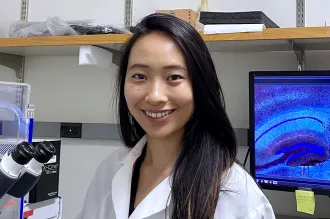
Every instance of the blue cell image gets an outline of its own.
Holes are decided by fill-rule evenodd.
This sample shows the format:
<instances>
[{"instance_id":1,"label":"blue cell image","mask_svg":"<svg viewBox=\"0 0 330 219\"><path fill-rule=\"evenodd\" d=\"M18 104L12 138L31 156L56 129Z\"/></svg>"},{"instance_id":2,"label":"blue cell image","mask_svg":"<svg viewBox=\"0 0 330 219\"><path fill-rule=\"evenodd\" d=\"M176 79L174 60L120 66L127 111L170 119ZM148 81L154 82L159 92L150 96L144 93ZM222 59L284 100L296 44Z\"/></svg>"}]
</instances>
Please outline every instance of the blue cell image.
<instances>
[{"instance_id":1,"label":"blue cell image","mask_svg":"<svg viewBox=\"0 0 330 219\"><path fill-rule=\"evenodd\" d=\"M255 134L255 166L256 174L261 175L275 177L282 177L296 179L303 179L323 181L330 181L330 85L324 84L319 85L317 84L255 84L254 90L255 112L254 120Z\"/></svg>"}]
</instances>

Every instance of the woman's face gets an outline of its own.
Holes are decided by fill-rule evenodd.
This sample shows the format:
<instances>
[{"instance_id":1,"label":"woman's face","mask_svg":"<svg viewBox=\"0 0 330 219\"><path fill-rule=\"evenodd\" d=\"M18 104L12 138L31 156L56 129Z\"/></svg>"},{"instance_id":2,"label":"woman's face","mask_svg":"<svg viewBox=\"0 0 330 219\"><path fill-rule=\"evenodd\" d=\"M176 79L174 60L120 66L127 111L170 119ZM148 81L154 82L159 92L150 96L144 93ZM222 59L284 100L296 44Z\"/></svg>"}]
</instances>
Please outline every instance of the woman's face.
<instances>
[{"instance_id":1,"label":"woman's face","mask_svg":"<svg viewBox=\"0 0 330 219\"><path fill-rule=\"evenodd\" d=\"M184 57L180 49L172 39L164 34L158 32L154 32L140 38L135 43L131 50L129 58L124 91L126 100L130 113L146 132L150 137L161 138L166 138L178 133L183 133L184 127L193 114L194 106L192 87Z\"/></svg>"}]
</instances>

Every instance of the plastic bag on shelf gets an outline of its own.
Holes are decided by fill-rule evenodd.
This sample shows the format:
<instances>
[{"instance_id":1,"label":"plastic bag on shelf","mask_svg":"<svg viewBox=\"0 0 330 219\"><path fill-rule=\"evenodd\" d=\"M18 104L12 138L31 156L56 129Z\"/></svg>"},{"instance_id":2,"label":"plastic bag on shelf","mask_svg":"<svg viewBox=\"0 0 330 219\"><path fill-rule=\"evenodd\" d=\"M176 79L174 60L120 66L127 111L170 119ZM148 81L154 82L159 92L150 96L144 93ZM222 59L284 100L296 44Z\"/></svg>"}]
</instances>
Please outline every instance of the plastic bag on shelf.
<instances>
[{"instance_id":1,"label":"plastic bag on shelf","mask_svg":"<svg viewBox=\"0 0 330 219\"><path fill-rule=\"evenodd\" d=\"M19 37L42 36L51 36L70 35L93 34L108 34L113 33L117 34L124 33L128 33L130 32L124 29L116 28L110 25L105 25L103 26L99 25L95 25L93 20L81 20L65 21L57 17L48 17L46 21L42 22L23 22L21 21L13 23L10 27L9 33L9 37Z\"/></svg>"},{"instance_id":2,"label":"plastic bag on shelf","mask_svg":"<svg viewBox=\"0 0 330 219\"><path fill-rule=\"evenodd\" d=\"M16 22L10 25L9 32L9 37L20 37L39 36L45 36L50 35L50 33L45 23L43 22L22 22L18 21L20 22Z\"/></svg>"},{"instance_id":3,"label":"plastic bag on shelf","mask_svg":"<svg viewBox=\"0 0 330 219\"><path fill-rule=\"evenodd\" d=\"M78 33L74 30L71 28L70 24L64 21L57 17L52 17L54 18L48 18L46 22L46 24L47 28L52 36L65 35L77 35Z\"/></svg>"},{"instance_id":4,"label":"plastic bag on shelf","mask_svg":"<svg viewBox=\"0 0 330 219\"><path fill-rule=\"evenodd\" d=\"M71 26L74 30L80 34L86 35L89 34L112 34L110 33L117 34L126 33L130 33L130 32L125 30L114 27L110 25L104 25L106 26L99 25L93 26L75 25L71 25Z\"/></svg>"}]
</instances>

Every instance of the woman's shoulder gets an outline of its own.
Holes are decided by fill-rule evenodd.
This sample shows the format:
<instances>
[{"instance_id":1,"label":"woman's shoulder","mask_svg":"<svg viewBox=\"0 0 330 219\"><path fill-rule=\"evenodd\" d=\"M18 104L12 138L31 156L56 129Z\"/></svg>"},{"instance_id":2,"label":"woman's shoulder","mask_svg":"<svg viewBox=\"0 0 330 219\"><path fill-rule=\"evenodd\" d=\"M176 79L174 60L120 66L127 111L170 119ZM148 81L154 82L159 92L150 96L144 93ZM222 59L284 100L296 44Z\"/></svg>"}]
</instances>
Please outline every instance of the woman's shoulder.
<instances>
[{"instance_id":1,"label":"woman's shoulder","mask_svg":"<svg viewBox=\"0 0 330 219\"><path fill-rule=\"evenodd\" d=\"M245 192L249 192L256 195L263 195L263 194L259 187L255 182L251 175L244 169L244 167L239 164L235 163L234 163L224 178L224 186L225 190L235 191L241 193Z\"/></svg>"},{"instance_id":2,"label":"woman's shoulder","mask_svg":"<svg viewBox=\"0 0 330 219\"><path fill-rule=\"evenodd\" d=\"M230 216L235 216L235 218L267 218L271 219L275 218L271 205L266 197L254 180L250 175L243 167L236 163L234 163L224 178L223 190L220 194L217 209L219 213L223 212L223 209L231 209L230 213L235 215L226 215L230 218ZM260 217L256 216L260 214Z\"/></svg>"},{"instance_id":3,"label":"woman's shoulder","mask_svg":"<svg viewBox=\"0 0 330 219\"><path fill-rule=\"evenodd\" d=\"M118 170L120 169L122 160L124 159L129 152L129 149L123 146L122 147L114 149L106 158L102 160L98 166L96 172L94 173L93 182L91 183L102 184L106 184L111 183L112 179Z\"/></svg>"},{"instance_id":4,"label":"woman's shoulder","mask_svg":"<svg viewBox=\"0 0 330 219\"><path fill-rule=\"evenodd\" d=\"M120 146L122 147L117 148L109 154L106 158L102 160L97 170L102 172L104 171L111 172L111 170L117 170L120 165L129 152L130 150L130 149L124 146Z\"/></svg>"}]
</instances>

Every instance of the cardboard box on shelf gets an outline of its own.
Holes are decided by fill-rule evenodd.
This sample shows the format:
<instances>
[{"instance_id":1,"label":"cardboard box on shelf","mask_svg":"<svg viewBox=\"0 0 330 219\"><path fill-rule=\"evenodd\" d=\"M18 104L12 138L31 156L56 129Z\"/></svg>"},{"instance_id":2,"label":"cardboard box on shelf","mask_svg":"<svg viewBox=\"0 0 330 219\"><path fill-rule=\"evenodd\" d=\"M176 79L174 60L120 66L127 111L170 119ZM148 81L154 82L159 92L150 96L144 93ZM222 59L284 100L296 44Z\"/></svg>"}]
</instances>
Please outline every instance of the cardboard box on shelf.
<instances>
[{"instance_id":1,"label":"cardboard box on shelf","mask_svg":"<svg viewBox=\"0 0 330 219\"><path fill-rule=\"evenodd\" d=\"M157 10L156 13L163 13L172 15L185 21L189 23L199 31L202 31L203 29L203 25L198 21L199 17L198 13L191 9L175 9L173 10Z\"/></svg>"}]
</instances>

